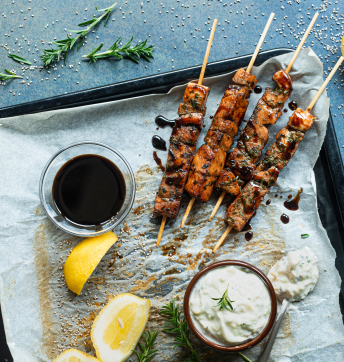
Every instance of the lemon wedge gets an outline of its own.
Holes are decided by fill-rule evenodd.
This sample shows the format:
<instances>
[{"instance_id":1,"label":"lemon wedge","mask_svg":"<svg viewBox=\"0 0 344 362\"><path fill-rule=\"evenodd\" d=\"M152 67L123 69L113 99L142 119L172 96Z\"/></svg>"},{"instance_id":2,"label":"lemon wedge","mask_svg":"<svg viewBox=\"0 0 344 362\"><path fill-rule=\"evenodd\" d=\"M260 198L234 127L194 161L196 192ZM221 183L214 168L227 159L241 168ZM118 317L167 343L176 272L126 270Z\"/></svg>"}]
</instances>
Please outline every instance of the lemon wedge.
<instances>
[{"instance_id":1,"label":"lemon wedge","mask_svg":"<svg viewBox=\"0 0 344 362\"><path fill-rule=\"evenodd\" d=\"M144 330L147 323L151 302L146 299L140 298L131 294L121 294L113 298L102 310L94 320L91 331L91 339L96 352L97 357L103 362L120 362L124 361L131 355L137 344Z\"/></svg>"},{"instance_id":2,"label":"lemon wedge","mask_svg":"<svg viewBox=\"0 0 344 362\"><path fill-rule=\"evenodd\" d=\"M98 359L78 350L74 349L68 349L58 356L53 362L100 362Z\"/></svg>"},{"instance_id":3,"label":"lemon wedge","mask_svg":"<svg viewBox=\"0 0 344 362\"><path fill-rule=\"evenodd\" d=\"M344 35L341 40L341 51L343 57L344 55Z\"/></svg>"},{"instance_id":4,"label":"lemon wedge","mask_svg":"<svg viewBox=\"0 0 344 362\"><path fill-rule=\"evenodd\" d=\"M79 295L84 285L100 261L109 249L118 239L116 235L112 232L108 232L106 233L95 237L91 237L83 240L72 250L65 263L64 268L64 274L67 287L73 292Z\"/></svg>"}]
</instances>

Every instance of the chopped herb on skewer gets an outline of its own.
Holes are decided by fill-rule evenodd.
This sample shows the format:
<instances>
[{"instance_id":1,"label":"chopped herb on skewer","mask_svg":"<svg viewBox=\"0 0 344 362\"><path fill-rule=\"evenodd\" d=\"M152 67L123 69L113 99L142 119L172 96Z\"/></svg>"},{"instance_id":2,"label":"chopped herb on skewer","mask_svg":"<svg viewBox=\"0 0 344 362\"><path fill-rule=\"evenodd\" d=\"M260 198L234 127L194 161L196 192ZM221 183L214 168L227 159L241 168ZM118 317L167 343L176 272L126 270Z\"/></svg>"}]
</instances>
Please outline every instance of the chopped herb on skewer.
<instances>
[{"instance_id":1,"label":"chopped herb on skewer","mask_svg":"<svg viewBox=\"0 0 344 362\"><path fill-rule=\"evenodd\" d=\"M21 76L19 76L5 68L5 72L7 73L1 73L0 71L0 81L3 81L9 79L20 78L24 78Z\"/></svg>"},{"instance_id":2,"label":"chopped herb on skewer","mask_svg":"<svg viewBox=\"0 0 344 362\"><path fill-rule=\"evenodd\" d=\"M32 63L24 58L21 57L15 54L8 54L8 58L9 57L16 61L20 63L31 65L32 65Z\"/></svg>"},{"instance_id":3,"label":"chopped herb on skewer","mask_svg":"<svg viewBox=\"0 0 344 362\"><path fill-rule=\"evenodd\" d=\"M70 37L67 33L67 38L62 40L55 41L51 42L56 45L57 45L57 49L44 49L41 58L45 66L50 66L56 57L58 62L63 54L65 63L66 64L67 55L68 51L72 49L76 42L79 41L78 45L77 50L79 50L88 32L94 27L105 17L104 27L105 26L111 12L117 3L116 3L108 8L102 9L96 11L105 12L99 17L94 17L91 19L82 23L78 24L78 26L83 27L88 27L84 30L75 30L73 31L69 30L67 31L78 34L74 37Z\"/></svg>"},{"instance_id":4,"label":"chopped herb on skewer","mask_svg":"<svg viewBox=\"0 0 344 362\"><path fill-rule=\"evenodd\" d=\"M143 58L150 63L150 58L154 58L152 52L154 45L146 46L147 39L142 42L140 42L133 46L132 43L133 37L123 46L119 46L121 40L120 36L111 47L107 51L98 53L97 52L102 48L103 44L102 42L97 48L93 49L91 53L87 55L83 55L83 58L88 58L92 61L96 62L96 60L111 57L115 57L119 59L123 59L123 55L120 53L124 53L129 59L138 64L138 58ZM137 58L134 57L135 55Z\"/></svg>"},{"instance_id":5,"label":"chopped herb on skewer","mask_svg":"<svg viewBox=\"0 0 344 362\"><path fill-rule=\"evenodd\" d=\"M229 285L228 285L224 293L221 298L211 298L214 300L218 300L218 302L216 306L214 307L218 307L219 305L221 312L224 308L228 310L234 310L232 304L230 304L234 302L235 301L231 301L228 296L228 289Z\"/></svg>"}]
</instances>

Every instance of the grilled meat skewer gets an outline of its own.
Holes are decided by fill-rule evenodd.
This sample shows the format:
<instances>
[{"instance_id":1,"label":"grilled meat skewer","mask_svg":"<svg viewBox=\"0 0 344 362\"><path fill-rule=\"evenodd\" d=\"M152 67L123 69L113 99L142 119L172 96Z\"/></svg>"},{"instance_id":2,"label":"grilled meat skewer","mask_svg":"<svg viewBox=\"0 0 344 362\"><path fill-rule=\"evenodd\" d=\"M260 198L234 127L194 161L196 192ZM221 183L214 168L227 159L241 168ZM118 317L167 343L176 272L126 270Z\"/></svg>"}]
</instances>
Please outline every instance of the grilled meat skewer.
<instances>
[{"instance_id":1,"label":"grilled meat skewer","mask_svg":"<svg viewBox=\"0 0 344 362\"><path fill-rule=\"evenodd\" d=\"M206 104L209 92L209 88L203 85L199 85L195 83L189 83L184 94L183 100L178 109L179 118L175 122L170 139L170 145L168 153L167 166L162 181L155 199L154 214L175 218L178 214L180 206L181 198L189 171L192 158L196 150L196 146L204 121L204 115L206 111Z\"/></svg>"}]
</instances>

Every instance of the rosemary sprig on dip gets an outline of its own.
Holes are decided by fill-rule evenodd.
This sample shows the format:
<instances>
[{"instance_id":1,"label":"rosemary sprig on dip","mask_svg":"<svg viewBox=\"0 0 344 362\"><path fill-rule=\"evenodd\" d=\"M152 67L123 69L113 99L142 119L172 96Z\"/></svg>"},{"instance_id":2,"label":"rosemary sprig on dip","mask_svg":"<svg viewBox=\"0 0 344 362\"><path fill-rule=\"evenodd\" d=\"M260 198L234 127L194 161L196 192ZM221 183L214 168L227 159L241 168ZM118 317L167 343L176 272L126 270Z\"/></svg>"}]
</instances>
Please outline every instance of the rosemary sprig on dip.
<instances>
[{"instance_id":1,"label":"rosemary sprig on dip","mask_svg":"<svg viewBox=\"0 0 344 362\"><path fill-rule=\"evenodd\" d=\"M151 333L150 331L147 331L142 334L142 339L144 343L144 345L140 343L138 343L140 350L140 352L133 351L133 352L137 357L139 362L148 362L156 355L158 351L157 349L153 349L155 344L155 340L157 335L157 331Z\"/></svg>"},{"instance_id":2,"label":"rosemary sprig on dip","mask_svg":"<svg viewBox=\"0 0 344 362\"><path fill-rule=\"evenodd\" d=\"M190 362L201 362L198 350L194 349L191 344L189 337L190 333L187 323L185 319L180 317L181 313L179 308L179 304L175 304L174 299L171 302L162 307L160 314L167 318L167 322L164 326L163 332L170 333L175 335L175 344L174 348L178 346L185 347L189 349L191 353L190 359L187 360Z\"/></svg>"},{"instance_id":3,"label":"rosemary sprig on dip","mask_svg":"<svg viewBox=\"0 0 344 362\"><path fill-rule=\"evenodd\" d=\"M103 9L99 10L96 8L97 11L104 12L100 17L94 17L91 19L82 23L78 24L78 26L83 27L88 27L84 30L73 30L75 31L68 30L68 32L73 32L77 34L75 37L70 37L67 33L67 39L60 40L51 42L56 45L57 45L57 49L44 49L41 58L45 66L49 66L55 59L60 60L62 54L64 54L64 60L66 64L68 50L71 50L77 41L79 40L77 50L79 50L88 32L95 26L105 17L104 27L105 26L109 17L111 12L117 3L115 3L108 8Z\"/></svg>"},{"instance_id":4,"label":"rosemary sprig on dip","mask_svg":"<svg viewBox=\"0 0 344 362\"><path fill-rule=\"evenodd\" d=\"M20 78L24 78L21 76L19 76L5 68L5 72L6 72L5 74L0 72L0 81L3 81L9 79Z\"/></svg>"},{"instance_id":5,"label":"rosemary sprig on dip","mask_svg":"<svg viewBox=\"0 0 344 362\"><path fill-rule=\"evenodd\" d=\"M8 54L8 58L9 57L16 61L20 63L31 65L32 65L32 63L24 58L21 57L15 54Z\"/></svg>"},{"instance_id":6,"label":"rosemary sprig on dip","mask_svg":"<svg viewBox=\"0 0 344 362\"><path fill-rule=\"evenodd\" d=\"M133 55L139 58L142 57L147 61L150 62L150 58L154 58L152 52L154 45L146 46L147 39L142 42L137 43L136 45L132 46L133 37L122 47L119 46L121 40L120 36L111 47L105 52L97 53L102 47L103 43L102 42L99 46L92 50L90 54L81 56L84 58L88 58L92 61L96 62L97 59L101 59L111 57L115 57L121 60L124 57L119 53L124 53L129 59L138 64L139 63L137 59L133 57Z\"/></svg>"},{"instance_id":7,"label":"rosemary sprig on dip","mask_svg":"<svg viewBox=\"0 0 344 362\"><path fill-rule=\"evenodd\" d=\"M218 307L219 305L221 312L223 309L224 308L228 310L234 310L231 303L235 302L233 301L231 301L228 296L228 289L229 285L228 285L224 293L221 298L211 298L214 300L218 300L218 302L216 306L214 307Z\"/></svg>"}]
</instances>

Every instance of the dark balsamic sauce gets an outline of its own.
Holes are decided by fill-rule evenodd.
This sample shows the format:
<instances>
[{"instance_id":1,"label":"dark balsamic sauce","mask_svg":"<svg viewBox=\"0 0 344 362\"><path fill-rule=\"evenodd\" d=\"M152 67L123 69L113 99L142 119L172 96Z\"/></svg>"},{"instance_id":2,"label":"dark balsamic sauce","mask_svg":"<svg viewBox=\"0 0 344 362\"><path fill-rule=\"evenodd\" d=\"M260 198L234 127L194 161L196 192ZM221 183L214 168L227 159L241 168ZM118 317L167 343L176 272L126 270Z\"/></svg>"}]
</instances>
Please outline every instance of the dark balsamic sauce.
<instances>
[{"instance_id":1,"label":"dark balsamic sauce","mask_svg":"<svg viewBox=\"0 0 344 362\"><path fill-rule=\"evenodd\" d=\"M298 106L296 102L294 101L292 101L288 103L289 108L292 110L296 110Z\"/></svg>"},{"instance_id":2,"label":"dark balsamic sauce","mask_svg":"<svg viewBox=\"0 0 344 362\"><path fill-rule=\"evenodd\" d=\"M153 157L156 163L162 172L165 172L165 168L162 164L161 160L158 156L156 152L157 151L153 151Z\"/></svg>"},{"instance_id":3,"label":"dark balsamic sauce","mask_svg":"<svg viewBox=\"0 0 344 362\"><path fill-rule=\"evenodd\" d=\"M254 92L257 94L260 94L262 91L262 87L258 85L254 88Z\"/></svg>"},{"instance_id":4,"label":"dark balsamic sauce","mask_svg":"<svg viewBox=\"0 0 344 362\"><path fill-rule=\"evenodd\" d=\"M126 187L124 178L118 167L108 159L98 155L94 155L88 154L75 157L63 165L57 173L54 180L52 190L53 194L53 198L57 207L63 216L71 221L81 225L99 225L109 220L117 214L121 208L124 202L126 193Z\"/></svg>"},{"instance_id":5,"label":"dark balsamic sauce","mask_svg":"<svg viewBox=\"0 0 344 362\"><path fill-rule=\"evenodd\" d=\"M295 211L299 209L299 206L300 196L303 191L303 190L301 187L298 191L296 196L292 199L291 200L292 195L289 195L288 198L290 200L285 201L284 204L284 205L288 210Z\"/></svg>"},{"instance_id":6,"label":"dark balsamic sauce","mask_svg":"<svg viewBox=\"0 0 344 362\"><path fill-rule=\"evenodd\" d=\"M285 214L282 214L280 218L281 220L284 224L288 224L289 222L289 216Z\"/></svg>"},{"instance_id":7,"label":"dark balsamic sauce","mask_svg":"<svg viewBox=\"0 0 344 362\"><path fill-rule=\"evenodd\" d=\"M164 128L167 126L174 127L175 123L175 120L169 120L164 117L165 116L160 115L155 118L155 122L159 127Z\"/></svg>"},{"instance_id":8,"label":"dark balsamic sauce","mask_svg":"<svg viewBox=\"0 0 344 362\"><path fill-rule=\"evenodd\" d=\"M283 110L284 113L287 113L288 111L287 107L286 109L285 107Z\"/></svg>"},{"instance_id":9,"label":"dark balsamic sauce","mask_svg":"<svg viewBox=\"0 0 344 362\"><path fill-rule=\"evenodd\" d=\"M250 241L251 240L253 236L253 232L251 231L249 231L245 233L245 237L246 241Z\"/></svg>"},{"instance_id":10,"label":"dark balsamic sauce","mask_svg":"<svg viewBox=\"0 0 344 362\"><path fill-rule=\"evenodd\" d=\"M243 229L243 231L248 231L252 229L252 227L250 223L246 223L246 224Z\"/></svg>"},{"instance_id":11,"label":"dark balsamic sauce","mask_svg":"<svg viewBox=\"0 0 344 362\"><path fill-rule=\"evenodd\" d=\"M271 204L271 200L270 199L266 201L266 205L270 205Z\"/></svg>"},{"instance_id":12,"label":"dark balsamic sauce","mask_svg":"<svg viewBox=\"0 0 344 362\"><path fill-rule=\"evenodd\" d=\"M153 147L159 150L166 151L167 151L166 144L166 143L160 136L154 135L152 138L152 143Z\"/></svg>"}]
</instances>

